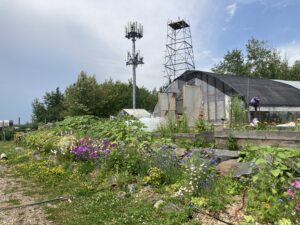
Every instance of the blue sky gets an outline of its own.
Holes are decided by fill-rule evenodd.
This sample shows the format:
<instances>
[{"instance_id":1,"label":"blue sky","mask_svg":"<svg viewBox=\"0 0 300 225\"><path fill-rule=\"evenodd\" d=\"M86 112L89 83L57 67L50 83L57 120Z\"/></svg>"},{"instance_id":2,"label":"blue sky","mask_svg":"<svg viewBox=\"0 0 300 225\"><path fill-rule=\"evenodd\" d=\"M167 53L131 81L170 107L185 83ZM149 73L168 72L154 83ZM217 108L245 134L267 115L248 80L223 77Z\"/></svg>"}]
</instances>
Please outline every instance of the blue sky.
<instances>
[{"instance_id":1,"label":"blue sky","mask_svg":"<svg viewBox=\"0 0 300 225\"><path fill-rule=\"evenodd\" d=\"M76 81L77 76L82 69L89 74L95 74L98 81L101 82L111 77L115 80L128 81L131 77L131 68L125 66L125 53L131 49L131 44L124 36L124 26L128 21L136 20L144 24L144 37L137 41L137 47L144 57L145 64L137 69L137 85L149 88L160 87L163 83L163 68L167 26L168 19L175 20L179 17L189 20L191 25L196 68L207 71L217 63L227 51L236 48L243 49L247 41L252 37L262 40L268 40L270 46L279 49L284 57L288 59L290 64L300 58L300 33L299 24L300 0L154 0L148 1L134 0L0 0L0 100L0 119L12 119L16 121L20 115L22 122L30 121L32 109L31 104L34 98L42 98L45 92L53 90L59 86L63 91L67 86Z\"/></svg>"}]
</instances>

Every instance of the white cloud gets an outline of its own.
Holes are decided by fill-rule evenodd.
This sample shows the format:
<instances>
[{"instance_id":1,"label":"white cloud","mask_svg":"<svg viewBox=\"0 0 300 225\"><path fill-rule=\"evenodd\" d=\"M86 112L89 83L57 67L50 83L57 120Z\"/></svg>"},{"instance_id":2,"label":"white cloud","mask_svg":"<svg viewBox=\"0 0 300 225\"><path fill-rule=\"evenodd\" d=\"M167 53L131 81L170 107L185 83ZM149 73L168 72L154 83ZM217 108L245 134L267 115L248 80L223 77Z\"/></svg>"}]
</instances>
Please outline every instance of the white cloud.
<instances>
[{"instance_id":1,"label":"white cloud","mask_svg":"<svg viewBox=\"0 0 300 225\"><path fill-rule=\"evenodd\" d=\"M276 48L280 51L281 55L282 56L288 60L289 64L289 65L293 65L296 60L300 60L300 42L294 40L286 44L282 45Z\"/></svg>"},{"instance_id":2,"label":"white cloud","mask_svg":"<svg viewBox=\"0 0 300 225\"><path fill-rule=\"evenodd\" d=\"M63 0L0 0L0 71L2 81L14 81L17 89L21 89L25 86L24 92L18 99L24 102L31 102L33 98L37 97L41 98L44 93L53 89L58 86L63 88L75 81L80 70L84 70L91 74L95 74L100 82L110 77L116 80L126 81L132 77L131 68L125 66L125 53L131 49L131 42L124 37L124 26L128 21L136 20L144 25L144 37L136 42L136 47L144 57L145 64L137 69L137 85L149 88L160 87L163 83L163 70L167 25L167 19L175 20L179 17L190 21L192 32L196 67L201 69L210 67L211 61L207 55L200 56L196 53L210 48L217 37L218 21L225 21L219 16L222 4L217 4L208 0L192 0L188 1L184 0L154 0L150 1L128 0L124 1L120 0ZM30 103L24 111L22 117L30 118ZM13 111L21 111L21 109L14 109ZM209 18L213 18L214 24Z\"/></svg>"},{"instance_id":3,"label":"white cloud","mask_svg":"<svg viewBox=\"0 0 300 225\"><path fill-rule=\"evenodd\" d=\"M213 52L210 50L203 50L195 53L195 58L196 58L198 62L198 66L200 70L205 71L211 71L211 67L212 68L218 63L222 60L222 58L214 56Z\"/></svg>"},{"instance_id":4,"label":"white cloud","mask_svg":"<svg viewBox=\"0 0 300 225\"><path fill-rule=\"evenodd\" d=\"M179 16L190 21L194 40L194 45L205 45L205 39L195 33L199 23L205 27L207 41L212 30L205 21L205 16L209 15L208 10L211 5L208 0L191 0L188 5L185 0L173 1L162 1L158 0L146 1L139 1L133 0L121 1L113 0L109 1L83 0L26 0L15 0L13 5L9 0L6 3L13 16L13 34L16 45L25 51L32 50L31 56L41 58L40 54L47 54L47 58L56 54L61 61L68 60L88 71L97 75L98 79L102 80L110 76L114 79L127 80L131 77L131 69L125 66L124 58L127 50L131 50L131 43L124 36L124 25L131 20L136 20L144 24L144 37L136 43L138 48L145 57L145 65L137 70L138 84L150 87L159 86L162 75L166 35L166 24L168 19L176 20Z\"/></svg>"},{"instance_id":5,"label":"white cloud","mask_svg":"<svg viewBox=\"0 0 300 225\"><path fill-rule=\"evenodd\" d=\"M226 8L227 14L228 12L229 18L227 19L228 21L235 15L237 8L237 3L235 3L228 5Z\"/></svg>"}]
</instances>

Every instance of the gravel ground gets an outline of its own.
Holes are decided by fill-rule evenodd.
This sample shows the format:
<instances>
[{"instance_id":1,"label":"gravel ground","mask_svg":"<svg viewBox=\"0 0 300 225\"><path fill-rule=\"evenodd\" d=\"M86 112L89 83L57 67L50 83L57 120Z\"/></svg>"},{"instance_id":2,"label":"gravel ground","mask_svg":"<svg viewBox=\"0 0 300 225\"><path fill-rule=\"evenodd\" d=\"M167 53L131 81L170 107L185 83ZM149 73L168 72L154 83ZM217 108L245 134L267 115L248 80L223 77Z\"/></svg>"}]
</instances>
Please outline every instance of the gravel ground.
<instances>
[{"instance_id":1,"label":"gravel ground","mask_svg":"<svg viewBox=\"0 0 300 225\"><path fill-rule=\"evenodd\" d=\"M227 222L234 224L238 224L243 218L243 210L241 210L237 212L237 209L241 208L242 204L242 200L241 196L236 196L232 205L229 206L224 212L219 214L220 215L215 215L216 217L221 219ZM224 225L226 224L213 218L203 213L200 213L196 215L196 217L197 219L203 223L201 224L210 225Z\"/></svg>"},{"instance_id":2,"label":"gravel ground","mask_svg":"<svg viewBox=\"0 0 300 225\"><path fill-rule=\"evenodd\" d=\"M18 179L8 174L6 165L0 164L0 225L50 225L55 224L50 221L46 220L45 212L43 210L41 205L8 210L1 210L1 208L17 205L21 205L35 202L38 199L26 195L26 191L33 191L23 186L21 180Z\"/></svg>"}]
</instances>

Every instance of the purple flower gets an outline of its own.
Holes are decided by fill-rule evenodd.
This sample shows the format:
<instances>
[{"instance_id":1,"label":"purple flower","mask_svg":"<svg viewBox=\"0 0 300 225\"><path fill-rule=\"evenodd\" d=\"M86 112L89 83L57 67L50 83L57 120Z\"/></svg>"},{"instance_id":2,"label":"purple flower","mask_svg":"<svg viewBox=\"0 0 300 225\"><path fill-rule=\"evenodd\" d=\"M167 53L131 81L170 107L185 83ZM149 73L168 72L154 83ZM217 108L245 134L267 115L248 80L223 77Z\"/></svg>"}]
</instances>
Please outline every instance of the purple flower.
<instances>
[{"instance_id":1,"label":"purple flower","mask_svg":"<svg viewBox=\"0 0 300 225\"><path fill-rule=\"evenodd\" d=\"M293 184L294 187L298 189L300 188L300 181L295 181Z\"/></svg>"},{"instance_id":2,"label":"purple flower","mask_svg":"<svg viewBox=\"0 0 300 225\"><path fill-rule=\"evenodd\" d=\"M294 197L295 196L295 192L291 189L288 189L287 191L287 195Z\"/></svg>"},{"instance_id":3,"label":"purple flower","mask_svg":"<svg viewBox=\"0 0 300 225\"><path fill-rule=\"evenodd\" d=\"M298 211L300 211L300 203L298 203L297 205L296 203L295 209Z\"/></svg>"},{"instance_id":4,"label":"purple flower","mask_svg":"<svg viewBox=\"0 0 300 225\"><path fill-rule=\"evenodd\" d=\"M86 137L79 140L78 145L74 147L71 151L71 153L75 155L78 159L91 159L104 158L111 152L112 148L114 148L118 146L115 144L110 143L108 139L102 140L93 140Z\"/></svg>"}]
</instances>

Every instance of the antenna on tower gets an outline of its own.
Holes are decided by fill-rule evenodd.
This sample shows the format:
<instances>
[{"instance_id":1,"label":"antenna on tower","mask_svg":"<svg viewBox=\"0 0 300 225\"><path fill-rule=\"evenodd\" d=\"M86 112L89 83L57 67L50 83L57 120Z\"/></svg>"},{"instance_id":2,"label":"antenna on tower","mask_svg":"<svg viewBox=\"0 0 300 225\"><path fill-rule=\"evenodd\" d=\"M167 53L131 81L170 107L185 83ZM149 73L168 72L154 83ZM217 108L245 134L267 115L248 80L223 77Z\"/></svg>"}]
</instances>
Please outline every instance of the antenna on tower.
<instances>
[{"instance_id":1,"label":"antenna on tower","mask_svg":"<svg viewBox=\"0 0 300 225\"><path fill-rule=\"evenodd\" d=\"M139 39L143 37L143 27L140 23L134 22L129 22L127 26L125 26L125 37L132 40L132 52L131 54L128 50L126 60L126 65L132 65L133 71L133 88L132 92L133 104L133 109L137 108L136 107L136 67L140 64L144 64L143 59L141 56L139 51L136 52L135 47L135 42L137 38Z\"/></svg>"},{"instance_id":2,"label":"antenna on tower","mask_svg":"<svg viewBox=\"0 0 300 225\"><path fill-rule=\"evenodd\" d=\"M167 28L167 38L165 58L164 71L164 76L168 81L169 84L186 70L194 70L195 68L192 40L190 25L184 20L183 21L179 17L177 22L168 21Z\"/></svg>"}]
</instances>

